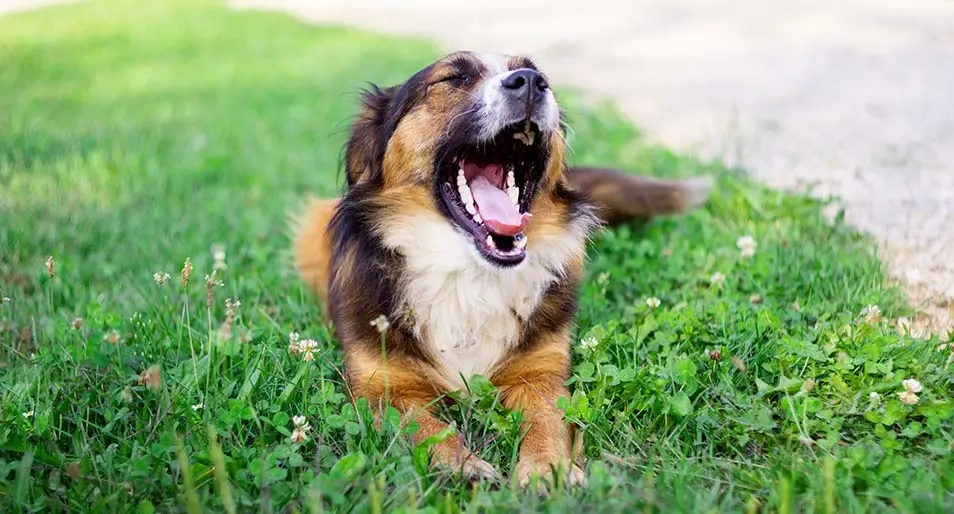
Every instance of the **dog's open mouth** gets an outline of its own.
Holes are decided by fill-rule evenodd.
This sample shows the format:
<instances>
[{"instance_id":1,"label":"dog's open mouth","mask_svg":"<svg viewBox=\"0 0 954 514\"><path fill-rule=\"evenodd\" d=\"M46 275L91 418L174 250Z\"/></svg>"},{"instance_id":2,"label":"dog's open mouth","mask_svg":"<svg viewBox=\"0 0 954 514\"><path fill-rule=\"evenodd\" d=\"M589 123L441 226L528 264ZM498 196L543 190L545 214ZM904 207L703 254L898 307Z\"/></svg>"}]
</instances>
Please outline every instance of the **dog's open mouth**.
<instances>
[{"instance_id":1,"label":"dog's open mouth","mask_svg":"<svg viewBox=\"0 0 954 514\"><path fill-rule=\"evenodd\" d=\"M545 162L545 149L536 126L532 123L519 123L506 128L490 141L465 147L448 162L443 164L439 188L441 201L453 220L462 228L473 235L476 248L490 262L503 266L512 266L522 262L526 256L527 238L524 231L531 219L529 207Z\"/></svg>"}]
</instances>

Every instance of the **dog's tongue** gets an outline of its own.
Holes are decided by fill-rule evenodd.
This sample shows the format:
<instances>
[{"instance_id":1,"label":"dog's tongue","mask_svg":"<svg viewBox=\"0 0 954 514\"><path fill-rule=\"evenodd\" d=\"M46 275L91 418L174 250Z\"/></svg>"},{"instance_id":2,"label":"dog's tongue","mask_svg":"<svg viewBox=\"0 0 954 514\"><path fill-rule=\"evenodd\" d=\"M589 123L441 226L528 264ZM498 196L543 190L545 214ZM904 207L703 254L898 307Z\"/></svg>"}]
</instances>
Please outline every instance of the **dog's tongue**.
<instances>
[{"instance_id":1,"label":"dog's tongue","mask_svg":"<svg viewBox=\"0 0 954 514\"><path fill-rule=\"evenodd\" d=\"M522 232L531 218L529 213L520 214L517 206L513 204L507 193L489 182L485 176L479 174L470 181L469 186L481 217L489 229L497 235L514 236Z\"/></svg>"}]
</instances>

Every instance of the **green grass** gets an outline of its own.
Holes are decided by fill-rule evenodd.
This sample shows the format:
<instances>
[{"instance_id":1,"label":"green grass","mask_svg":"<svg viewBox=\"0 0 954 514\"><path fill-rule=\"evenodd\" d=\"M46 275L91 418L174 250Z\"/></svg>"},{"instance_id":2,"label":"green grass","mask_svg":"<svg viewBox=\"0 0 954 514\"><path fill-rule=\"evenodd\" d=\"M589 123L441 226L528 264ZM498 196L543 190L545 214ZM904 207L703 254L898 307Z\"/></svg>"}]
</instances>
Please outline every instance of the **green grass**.
<instances>
[{"instance_id":1,"label":"green grass","mask_svg":"<svg viewBox=\"0 0 954 514\"><path fill-rule=\"evenodd\" d=\"M719 178L711 203L691 215L604 231L593 243L588 277L582 289L578 337L596 345L575 349L574 394L567 413L584 427L590 485L578 491L556 491L549 499L431 472L390 421L375 430L366 402L352 403L339 375L341 358L315 304L289 265L285 218L307 193L331 194L339 189L338 160L358 90L367 81L394 84L439 55L433 45L337 28L311 28L281 15L234 12L207 2L158 3L102 1L0 18L0 292L0 311L0 511L212 511L369 511L730 512L937 512L954 509L952 354L937 341L898 336L891 321L907 309L889 285L869 240L819 214L824 203L755 186L740 173L642 144L637 132L610 108L588 108L563 91L570 114L574 162L615 165L661 176L715 175ZM476 382L472 394L447 412L484 457L509 473L518 447L518 417L499 408L487 383ZM204 277L213 270L212 245L223 245L228 260L208 309ZM287 352L292 330L318 341L322 352L311 363ZM902 380L915 376L924 386L916 406L899 402ZM219 338L227 298L240 300L231 338ZM304 444L289 441L295 415L305 415L312 427ZM759 243L755 257L742 260L735 241L748 234ZM885 320L867 324L858 313L870 303L880 306ZM159 388L139 384L139 375L155 364L160 372ZM188 287L181 286L178 273L187 257L196 267ZM172 275L163 286L152 281L156 271ZM722 288L709 284L716 272L726 275ZM55 260L55 277L47 274L46 257Z\"/></svg>"}]
</instances>

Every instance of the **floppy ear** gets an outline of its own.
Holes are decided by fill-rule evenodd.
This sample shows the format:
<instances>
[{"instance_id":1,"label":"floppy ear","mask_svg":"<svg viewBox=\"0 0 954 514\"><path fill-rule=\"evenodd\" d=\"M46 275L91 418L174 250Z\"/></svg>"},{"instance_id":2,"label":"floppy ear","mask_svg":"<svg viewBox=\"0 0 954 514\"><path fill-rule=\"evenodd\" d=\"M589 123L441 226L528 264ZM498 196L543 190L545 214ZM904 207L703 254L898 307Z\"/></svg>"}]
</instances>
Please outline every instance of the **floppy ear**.
<instances>
[{"instance_id":1,"label":"floppy ear","mask_svg":"<svg viewBox=\"0 0 954 514\"><path fill-rule=\"evenodd\" d=\"M373 84L363 92L362 107L352 128L351 136L347 144L346 156L347 168L347 178L349 187L362 182L376 182L381 179L384 154L389 140L401 119L421 97L422 93L426 88L425 82L433 66L428 66L415 74L404 84L381 89Z\"/></svg>"},{"instance_id":2,"label":"floppy ear","mask_svg":"<svg viewBox=\"0 0 954 514\"><path fill-rule=\"evenodd\" d=\"M396 86L382 89L373 85L362 94L362 107L352 127L346 150L346 171L348 186L350 187L362 182L374 182L380 179L382 171L382 165L388 136L385 127L388 113L398 87Z\"/></svg>"}]
</instances>

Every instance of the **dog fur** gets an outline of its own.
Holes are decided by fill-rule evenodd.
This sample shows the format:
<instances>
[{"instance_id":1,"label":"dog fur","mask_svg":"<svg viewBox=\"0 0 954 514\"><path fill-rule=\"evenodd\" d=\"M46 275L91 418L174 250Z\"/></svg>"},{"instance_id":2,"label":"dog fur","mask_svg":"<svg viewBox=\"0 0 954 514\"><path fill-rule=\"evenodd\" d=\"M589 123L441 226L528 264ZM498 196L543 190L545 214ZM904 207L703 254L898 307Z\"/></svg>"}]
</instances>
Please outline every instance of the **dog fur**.
<instances>
[{"instance_id":1,"label":"dog fur","mask_svg":"<svg viewBox=\"0 0 954 514\"><path fill-rule=\"evenodd\" d=\"M570 393L564 385L570 371L571 337L587 239L600 223L614 224L633 218L682 213L705 200L709 186L703 181L658 180L606 169L566 166L562 114L544 78L529 59L460 52L445 56L417 73L402 85L367 90L346 147L345 165L348 188L340 199L316 199L297 217L294 250L300 275L324 303L345 356L347 380L354 393L377 404L388 402L420 425L412 440L416 444L449 426L434 414L433 402L449 391L460 390L476 373L487 377L496 386L506 407L523 411L526 431L520 447L516 473L522 485L535 475L548 480L556 469L571 483L582 483L586 476L574 460L572 434L555 402ZM526 119L538 127L539 165L528 168L521 204L533 217L525 229L526 255L520 264L503 266L491 261L478 251L475 236L449 216L439 195L449 154L472 145L486 144L508 124ZM450 437L432 447L432 464L483 477L499 477L495 468L465 447L460 438ZM534 70L538 91L517 107L498 84L517 70ZM375 319L382 315L387 319L385 356Z\"/></svg>"}]
</instances>

